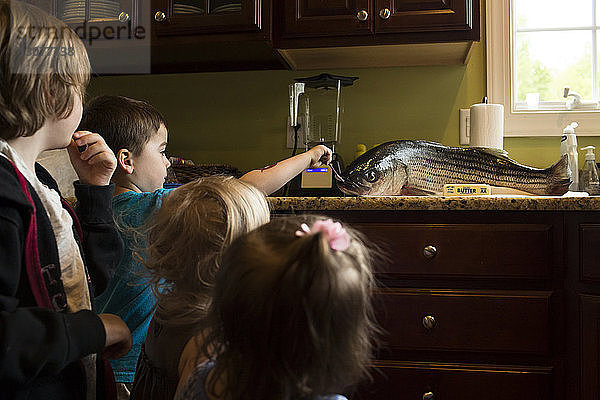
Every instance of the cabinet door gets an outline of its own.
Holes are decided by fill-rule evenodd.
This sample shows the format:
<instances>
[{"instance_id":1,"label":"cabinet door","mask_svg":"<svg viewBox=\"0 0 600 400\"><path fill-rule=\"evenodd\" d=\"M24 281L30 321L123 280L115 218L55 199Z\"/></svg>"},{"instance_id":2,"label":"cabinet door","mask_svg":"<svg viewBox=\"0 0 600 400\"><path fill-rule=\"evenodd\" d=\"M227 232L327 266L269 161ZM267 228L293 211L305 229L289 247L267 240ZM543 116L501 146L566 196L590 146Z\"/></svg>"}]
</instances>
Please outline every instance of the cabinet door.
<instances>
[{"instance_id":1,"label":"cabinet door","mask_svg":"<svg viewBox=\"0 0 600 400\"><path fill-rule=\"evenodd\" d=\"M75 31L85 45L92 69L95 74L123 74L146 73L150 72L150 44L149 5L144 8L143 0L28 0L27 2L39 6L63 21Z\"/></svg>"},{"instance_id":2,"label":"cabinet door","mask_svg":"<svg viewBox=\"0 0 600 400\"><path fill-rule=\"evenodd\" d=\"M476 16L478 16L479 0L375 0L375 32L378 33L445 32L474 30ZM473 37L474 41L479 39L477 30L477 37Z\"/></svg>"},{"instance_id":3,"label":"cabinet door","mask_svg":"<svg viewBox=\"0 0 600 400\"><path fill-rule=\"evenodd\" d=\"M283 0L285 25L283 36L288 37L347 35L356 35L373 33L372 1L366 0Z\"/></svg>"},{"instance_id":4,"label":"cabinet door","mask_svg":"<svg viewBox=\"0 0 600 400\"><path fill-rule=\"evenodd\" d=\"M87 22L103 28L109 24L130 22L135 25L138 19L137 10L137 2L134 0L88 0L84 1L58 1L56 4L56 15L65 22L71 24L80 24Z\"/></svg>"},{"instance_id":5,"label":"cabinet door","mask_svg":"<svg viewBox=\"0 0 600 400\"><path fill-rule=\"evenodd\" d=\"M138 0L68 0L64 1L54 0L25 0L26 3L32 4L54 15L75 29L78 27L82 35L83 23L94 25L94 31L97 27L101 32L106 27L110 27L116 28L115 25L130 23L134 26L139 22L140 15ZM98 39L104 39L101 34Z\"/></svg>"},{"instance_id":6,"label":"cabinet door","mask_svg":"<svg viewBox=\"0 0 600 400\"><path fill-rule=\"evenodd\" d=\"M580 315L581 321L580 325L581 345L580 351L581 357L581 400L597 400L600 392L600 296L580 295Z\"/></svg>"},{"instance_id":7,"label":"cabinet door","mask_svg":"<svg viewBox=\"0 0 600 400\"><path fill-rule=\"evenodd\" d=\"M193 34L232 33L259 32L263 27L263 12L264 2L260 0L154 0L153 5L152 16L154 20L154 31L157 36L173 36Z\"/></svg>"}]
</instances>

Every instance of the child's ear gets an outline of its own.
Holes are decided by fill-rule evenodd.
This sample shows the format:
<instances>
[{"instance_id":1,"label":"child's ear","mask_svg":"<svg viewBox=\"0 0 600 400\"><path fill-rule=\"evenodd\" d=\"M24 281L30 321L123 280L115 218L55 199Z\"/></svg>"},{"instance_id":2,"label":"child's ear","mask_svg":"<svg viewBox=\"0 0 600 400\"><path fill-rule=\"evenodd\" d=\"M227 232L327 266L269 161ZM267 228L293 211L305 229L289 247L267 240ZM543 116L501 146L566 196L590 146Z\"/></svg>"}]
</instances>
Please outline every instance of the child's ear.
<instances>
[{"instance_id":1,"label":"child's ear","mask_svg":"<svg viewBox=\"0 0 600 400\"><path fill-rule=\"evenodd\" d=\"M117 152L116 156L118 165L118 167L124 171L128 174L132 174L134 170L134 164L131 152L127 149L122 149Z\"/></svg>"}]
</instances>

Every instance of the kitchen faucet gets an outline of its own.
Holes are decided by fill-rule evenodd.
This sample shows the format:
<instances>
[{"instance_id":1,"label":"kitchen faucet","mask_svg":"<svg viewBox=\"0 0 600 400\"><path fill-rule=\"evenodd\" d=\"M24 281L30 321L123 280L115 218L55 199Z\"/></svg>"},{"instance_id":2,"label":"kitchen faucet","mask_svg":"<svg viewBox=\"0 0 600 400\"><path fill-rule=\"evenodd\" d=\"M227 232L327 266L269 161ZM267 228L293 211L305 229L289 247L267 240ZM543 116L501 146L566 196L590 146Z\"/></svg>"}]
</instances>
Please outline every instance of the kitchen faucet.
<instances>
[{"instance_id":1,"label":"kitchen faucet","mask_svg":"<svg viewBox=\"0 0 600 400\"><path fill-rule=\"evenodd\" d=\"M569 86L565 86L563 92L563 97L568 99L568 96L572 96L572 98L566 100L566 107L568 110L577 109L597 109L599 105L597 101L584 101L581 95L575 91L571 91Z\"/></svg>"}]
</instances>

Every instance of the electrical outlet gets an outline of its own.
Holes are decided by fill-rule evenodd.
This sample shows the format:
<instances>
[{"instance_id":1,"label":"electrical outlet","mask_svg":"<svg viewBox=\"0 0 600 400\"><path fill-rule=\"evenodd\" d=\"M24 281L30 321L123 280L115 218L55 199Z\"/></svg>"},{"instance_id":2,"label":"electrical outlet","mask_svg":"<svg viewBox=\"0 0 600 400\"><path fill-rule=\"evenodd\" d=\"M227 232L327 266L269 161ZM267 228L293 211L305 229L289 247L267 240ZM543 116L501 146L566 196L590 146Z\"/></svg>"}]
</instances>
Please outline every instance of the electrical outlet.
<instances>
[{"instance_id":1,"label":"electrical outlet","mask_svg":"<svg viewBox=\"0 0 600 400\"><path fill-rule=\"evenodd\" d=\"M459 143L462 145L470 145L470 109L460 109L459 112Z\"/></svg>"},{"instance_id":2,"label":"electrical outlet","mask_svg":"<svg viewBox=\"0 0 600 400\"><path fill-rule=\"evenodd\" d=\"M286 144L287 148L292 149L293 149L294 145L294 129L290 124L290 118L288 117L287 131L286 138ZM301 126L298 132L297 145L297 149L301 149L304 145L303 134L303 130Z\"/></svg>"}]
</instances>

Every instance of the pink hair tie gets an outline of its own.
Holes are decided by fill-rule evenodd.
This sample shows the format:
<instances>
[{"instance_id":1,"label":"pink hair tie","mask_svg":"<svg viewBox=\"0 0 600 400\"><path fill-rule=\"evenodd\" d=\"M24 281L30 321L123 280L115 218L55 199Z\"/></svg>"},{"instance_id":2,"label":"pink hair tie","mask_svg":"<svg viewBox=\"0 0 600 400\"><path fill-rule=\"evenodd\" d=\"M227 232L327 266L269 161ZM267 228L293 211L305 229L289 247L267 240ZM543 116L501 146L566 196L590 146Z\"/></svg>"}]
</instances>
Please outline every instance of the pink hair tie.
<instances>
[{"instance_id":1,"label":"pink hair tie","mask_svg":"<svg viewBox=\"0 0 600 400\"><path fill-rule=\"evenodd\" d=\"M325 220L319 220L313 223L312 227L310 227L304 223L300 226L301 230L295 232L296 236L300 237L308 234L323 233L332 250L340 251L344 251L349 247L350 241L350 237L339 222L334 222L330 219Z\"/></svg>"}]
</instances>

